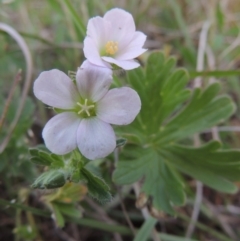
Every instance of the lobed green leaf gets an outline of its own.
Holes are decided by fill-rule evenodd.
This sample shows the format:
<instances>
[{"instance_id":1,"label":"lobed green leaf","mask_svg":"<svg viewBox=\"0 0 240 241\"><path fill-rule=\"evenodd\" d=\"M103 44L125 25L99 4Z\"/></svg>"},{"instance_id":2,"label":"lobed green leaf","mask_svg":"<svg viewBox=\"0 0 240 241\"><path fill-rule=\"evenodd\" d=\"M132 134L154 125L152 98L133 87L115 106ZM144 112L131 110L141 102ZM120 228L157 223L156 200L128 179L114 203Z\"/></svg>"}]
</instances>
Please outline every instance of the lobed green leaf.
<instances>
[{"instance_id":1,"label":"lobed green leaf","mask_svg":"<svg viewBox=\"0 0 240 241\"><path fill-rule=\"evenodd\" d=\"M234 193L239 189L231 182L234 181L239 180L240 166L240 150L220 150L220 143L215 141L211 142L198 148L187 147L179 145L173 145L166 148L166 150L160 150L163 154L167 160L169 162L182 172L187 174L201 181L207 185L219 191L230 193Z\"/></svg>"},{"instance_id":2,"label":"lobed green leaf","mask_svg":"<svg viewBox=\"0 0 240 241\"><path fill-rule=\"evenodd\" d=\"M131 160L123 159L117 164L117 168L113 175L113 180L121 185L134 183L144 177L144 183L142 189L146 195L153 197L153 203L156 208L160 210L163 210L168 213L174 214L173 205L182 205L185 200L185 195L183 189L184 184L177 174L173 167L164 162L164 159L158 153L148 149L140 150L139 148L136 158Z\"/></svg>"},{"instance_id":3,"label":"lobed green leaf","mask_svg":"<svg viewBox=\"0 0 240 241\"><path fill-rule=\"evenodd\" d=\"M188 105L168 123L165 126L161 127L157 137L157 143L161 146L165 146L172 142L180 140L192 135L195 133L208 129L215 125L228 119L232 115L235 110L235 106L232 101L228 96L216 96L219 91L220 87L219 83L214 83L207 88L203 91L196 89L193 94L192 98Z\"/></svg>"}]
</instances>

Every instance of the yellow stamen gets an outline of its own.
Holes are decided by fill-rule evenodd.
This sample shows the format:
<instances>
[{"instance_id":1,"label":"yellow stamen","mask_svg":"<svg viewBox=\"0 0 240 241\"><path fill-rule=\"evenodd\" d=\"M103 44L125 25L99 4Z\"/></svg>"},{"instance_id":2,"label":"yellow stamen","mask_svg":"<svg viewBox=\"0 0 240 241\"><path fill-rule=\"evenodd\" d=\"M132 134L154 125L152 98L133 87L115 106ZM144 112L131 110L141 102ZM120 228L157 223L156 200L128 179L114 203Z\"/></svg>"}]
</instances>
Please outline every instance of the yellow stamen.
<instances>
[{"instance_id":1,"label":"yellow stamen","mask_svg":"<svg viewBox=\"0 0 240 241\"><path fill-rule=\"evenodd\" d=\"M118 42L112 41L108 41L105 46L105 50L106 54L110 55L114 55L118 50Z\"/></svg>"}]
</instances>

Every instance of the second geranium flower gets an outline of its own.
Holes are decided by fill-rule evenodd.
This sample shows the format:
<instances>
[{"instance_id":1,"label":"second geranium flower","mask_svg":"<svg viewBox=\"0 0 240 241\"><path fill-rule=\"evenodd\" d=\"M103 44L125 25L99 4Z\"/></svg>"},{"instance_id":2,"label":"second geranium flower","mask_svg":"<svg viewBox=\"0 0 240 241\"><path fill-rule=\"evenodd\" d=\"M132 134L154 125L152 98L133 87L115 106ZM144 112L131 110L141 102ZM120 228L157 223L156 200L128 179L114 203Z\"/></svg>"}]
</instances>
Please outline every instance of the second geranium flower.
<instances>
[{"instance_id":1,"label":"second geranium flower","mask_svg":"<svg viewBox=\"0 0 240 241\"><path fill-rule=\"evenodd\" d=\"M127 70L133 69L139 67L139 63L133 59L137 57L146 51L143 46L147 37L142 32L136 31L134 20L131 14L121 9L116 8L109 11L103 17L95 17L89 20L87 28L87 36L84 41L84 49L83 49L85 57L93 64L103 67L113 68L114 64L120 68Z\"/></svg>"}]
</instances>

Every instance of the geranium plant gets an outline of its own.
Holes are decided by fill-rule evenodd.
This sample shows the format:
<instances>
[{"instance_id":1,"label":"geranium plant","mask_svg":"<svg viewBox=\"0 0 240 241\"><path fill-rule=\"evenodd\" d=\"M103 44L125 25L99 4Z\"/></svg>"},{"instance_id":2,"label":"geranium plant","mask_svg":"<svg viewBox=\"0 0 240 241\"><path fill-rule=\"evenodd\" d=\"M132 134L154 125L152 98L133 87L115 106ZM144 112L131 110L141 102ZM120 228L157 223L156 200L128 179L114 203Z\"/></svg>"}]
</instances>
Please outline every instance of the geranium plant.
<instances>
[{"instance_id":1,"label":"geranium plant","mask_svg":"<svg viewBox=\"0 0 240 241\"><path fill-rule=\"evenodd\" d=\"M204 89L196 88L189 88L189 78L187 70L175 68L175 58L169 58L160 52L150 53L146 63L143 67L134 59L146 51L143 47L146 37L143 33L136 31L132 15L121 9L111 9L103 17L95 17L89 20L83 51L87 60L78 68L75 78L72 79L59 70L52 70L41 73L34 83L34 93L39 100L52 107L57 113L44 127L43 136L46 146L50 151L35 148L30 150L33 162L47 166L48 170L35 180L33 187L38 188L54 188L63 186L67 182L85 182L88 188L88 193L102 202L111 200L111 193L110 189L99 173L95 174L89 166L90 160L107 158L112 159L114 150L127 142L125 146L115 153L116 168L113 175L113 181L118 185L133 184L140 181L141 190L150 204L158 210L174 215L176 206L183 205L185 201L185 182L182 174L190 176L219 191L230 193L236 192L237 188L233 182L239 180L240 160L240 151L228 149L222 150L219 141L210 141L197 147L193 146L192 135L208 129L228 119L235 112L235 107L231 99L227 96L219 96L220 83L208 84ZM114 75L114 70L120 68L127 70L125 81ZM110 88L111 83L120 88ZM111 125L114 125L115 135Z\"/></svg>"}]
</instances>

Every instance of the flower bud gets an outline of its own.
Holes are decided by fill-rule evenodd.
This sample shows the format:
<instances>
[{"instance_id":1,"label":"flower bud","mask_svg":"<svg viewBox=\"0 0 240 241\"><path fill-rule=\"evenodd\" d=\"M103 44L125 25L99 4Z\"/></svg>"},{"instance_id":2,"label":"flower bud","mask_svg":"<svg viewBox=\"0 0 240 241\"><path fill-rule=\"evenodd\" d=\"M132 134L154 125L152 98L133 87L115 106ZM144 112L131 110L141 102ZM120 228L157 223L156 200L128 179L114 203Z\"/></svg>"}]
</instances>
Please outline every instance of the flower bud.
<instances>
[{"instance_id":1,"label":"flower bud","mask_svg":"<svg viewBox=\"0 0 240 241\"><path fill-rule=\"evenodd\" d=\"M61 187L66 183L67 176L65 172L61 170L52 170L42 174L42 175L38 177L32 185L33 188L46 189L51 189Z\"/></svg>"}]
</instances>

